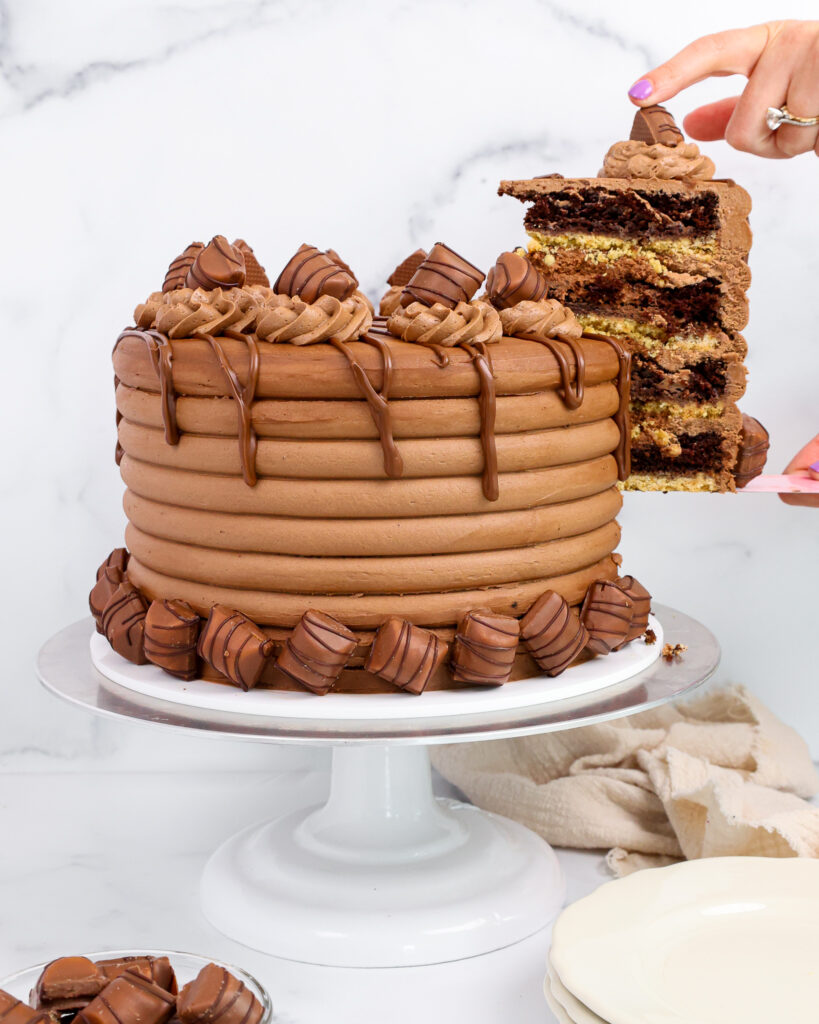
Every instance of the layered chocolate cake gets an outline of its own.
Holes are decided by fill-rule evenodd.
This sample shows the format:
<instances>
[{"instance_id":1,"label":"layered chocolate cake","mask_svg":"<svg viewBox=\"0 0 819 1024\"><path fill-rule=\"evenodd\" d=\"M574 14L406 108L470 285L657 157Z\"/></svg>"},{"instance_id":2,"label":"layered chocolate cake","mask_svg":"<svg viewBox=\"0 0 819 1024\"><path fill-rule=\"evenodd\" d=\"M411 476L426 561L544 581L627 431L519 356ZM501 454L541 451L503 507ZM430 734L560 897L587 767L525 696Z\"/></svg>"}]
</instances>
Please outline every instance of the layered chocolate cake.
<instances>
[{"instance_id":1,"label":"layered chocolate cake","mask_svg":"<svg viewBox=\"0 0 819 1024\"><path fill-rule=\"evenodd\" d=\"M502 181L499 191L530 204L524 220L530 238L527 257L544 276L547 294L571 307L586 331L604 333L622 339L632 353L631 398L631 472L623 486L631 490L733 491L744 422L735 404L746 388L745 343L741 333L748 319L749 195L731 180L713 180L714 163L684 138L669 114L660 106L637 111L630 139L611 146L597 178L567 179L558 174L521 181Z\"/></svg>"},{"instance_id":2,"label":"layered chocolate cake","mask_svg":"<svg viewBox=\"0 0 819 1024\"><path fill-rule=\"evenodd\" d=\"M102 564L89 602L99 630L121 656L137 664L152 663L182 681L200 677L239 685L325 692L408 691L501 683L538 673L558 674L578 658L592 657L601 628L600 607L585 600L594 584L616 584L624 611L610 649L643 634L649 605L618 576L618 479L628 476L628 354L621 342L598 332L584 335L572 312L544 294L543 280L524 257L505 252L488 276L486 294L475 298L485 274L443 244L414 254L397 271L378 318L349 267L333 252L302 245L272 286L249 246L218 236L207 245L195 242L171 263L163 288L141 303L114 348L120 470L126 486L127 544Z\"/></svg>"}]
</instances>

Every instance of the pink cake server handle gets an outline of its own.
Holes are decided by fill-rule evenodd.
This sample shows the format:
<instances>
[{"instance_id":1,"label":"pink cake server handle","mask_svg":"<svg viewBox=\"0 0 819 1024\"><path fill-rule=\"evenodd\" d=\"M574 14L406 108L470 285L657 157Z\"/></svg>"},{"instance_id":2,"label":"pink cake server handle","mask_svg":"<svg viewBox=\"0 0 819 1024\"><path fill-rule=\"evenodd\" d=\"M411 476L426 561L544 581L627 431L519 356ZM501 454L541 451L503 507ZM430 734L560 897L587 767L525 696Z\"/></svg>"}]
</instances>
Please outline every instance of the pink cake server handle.
<instances>
[{"instance_id":1,"label":"pink cake server handle","mask_svg":"<svg viewBox=\"0 0 819 1024\"><path fill-rule=\"evenodd\" d=\"M795 474L783 475L763 474L753 479L740 490L740 492L765 492L788 493L819 493L819 481L809 477Z\"/></svg>"}]
</instances>

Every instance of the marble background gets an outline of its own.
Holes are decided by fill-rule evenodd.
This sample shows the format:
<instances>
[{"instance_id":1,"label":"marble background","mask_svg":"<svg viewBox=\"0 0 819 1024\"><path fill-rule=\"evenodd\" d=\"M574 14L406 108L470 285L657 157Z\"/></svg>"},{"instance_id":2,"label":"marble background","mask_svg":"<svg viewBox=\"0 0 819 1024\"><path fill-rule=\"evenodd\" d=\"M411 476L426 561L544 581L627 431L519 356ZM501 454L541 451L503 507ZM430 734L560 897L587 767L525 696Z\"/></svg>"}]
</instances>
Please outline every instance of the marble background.
<instances>
[{"instance_id":1,"label":"marble background","mask_svg":"<svg viewBox=\"0 0 819 1024\"><path fill-rule=\"evenodd\" d=\"M0 4L0 163L2 167L3 421L3 676L0 703L0 769L7 771L263 766L272 760L269 749L211 744L94 720L47 697L34 682L32 661L43 639L83 614L94 568L122 536L121 486L113 459L114 436L110 349L135 304L160 284L168 261L189 241L219 232L247 238L273 273L304 240L343 252L371 294L379 294L385 275L410 249L442 239L485 268L502 249L523 241L521 206L494 193L498 179L543 173L594 174L609 143L628 134L632 112L624 93L633 79L698 34L775 15L774 5L754 0L686 3L684 18L669 5L604 4L585 0L475 0L346 0L141 0L3 0ZM625 565L662 600L699 617L718 634L725 650L719 677L744 682L803 731L819 755L816 649L819 512L785 507L773 496L628 495L623 515ZM711 145L720 175L736 177L754 197L749 387L744 406L768 424L773 440L770 466L776 470L819 429L816 325L819 313L815 158L766 162ZM669 106L679 117L702 99L737 92L733 79L697 87ZM791 16L815 16L815 3L796 2Z\"/></svg>"}]
</instances>

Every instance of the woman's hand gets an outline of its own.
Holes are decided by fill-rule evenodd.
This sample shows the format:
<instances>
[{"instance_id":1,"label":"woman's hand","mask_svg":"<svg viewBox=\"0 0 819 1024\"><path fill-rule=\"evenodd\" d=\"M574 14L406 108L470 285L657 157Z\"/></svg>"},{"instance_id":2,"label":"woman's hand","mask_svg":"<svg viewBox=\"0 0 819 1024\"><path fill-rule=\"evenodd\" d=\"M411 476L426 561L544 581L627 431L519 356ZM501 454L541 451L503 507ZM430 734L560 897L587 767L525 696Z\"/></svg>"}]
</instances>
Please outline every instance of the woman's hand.
<instances>
[{"instance_id":1,"label":"woman's hand","mask_svg":"<svg viewBox=\"0 0 819 1024\"><path fill-rule=\"evenodd\" d=\"M767 108L786 106L793 116L812 117L819 115L819 21L788 21L770 22L744 29L726 31L697 39L665 63L644 75L628 92L635 105L661 104L689 86L710 77L743 74L749 79L742 95L707 104L691 112L684 120L685 131L695 140L710 141L723 138L736 149L771 158L785 158L812 151L819 155L819 127L782 125L774 132L766 126Z\"/></svg>"},{"instance_id":2,"label":"woman's hand","mask_svg":"<svg viewBox=\"0 0 819 1024\"><path fill-rule=\"evenodd\" d=\"M792 459L784 472L790 474L803 475L815 480L819 480L819 433ZM779 496L786 504L819 507L819 494L785 494Z\"/></svg>"}]
</instances>

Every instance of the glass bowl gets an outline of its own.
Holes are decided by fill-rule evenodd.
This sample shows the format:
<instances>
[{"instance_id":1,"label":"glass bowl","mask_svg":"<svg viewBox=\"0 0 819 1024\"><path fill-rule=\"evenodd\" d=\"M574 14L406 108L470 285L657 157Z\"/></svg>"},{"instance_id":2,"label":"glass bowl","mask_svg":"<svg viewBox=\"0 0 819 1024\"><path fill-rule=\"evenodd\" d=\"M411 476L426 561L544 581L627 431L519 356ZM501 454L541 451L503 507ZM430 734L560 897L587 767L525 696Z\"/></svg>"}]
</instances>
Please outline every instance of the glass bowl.
<instances>
[{"instance_id":1,"label":"glass bowl","mask_svg":"<svg viewBox=\"0 0 819 1024\"><path fill-rule=\"evenodd\" d=\"M121 949L84 952L69 949L64 955L84 956L94 961L136 956L168 957L177 977L179 988L193 980L204 967L211 963L224 968L244 983L253 993L262 1005L264 1012L259 1024L270 1024L272 1017L272 1005L267 989L255 978L243 969L215 959L178 951ZM0 980L0 988L25 1003L48 961L16 972Z\"/></svg>"}]
</instances>

